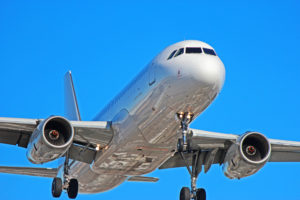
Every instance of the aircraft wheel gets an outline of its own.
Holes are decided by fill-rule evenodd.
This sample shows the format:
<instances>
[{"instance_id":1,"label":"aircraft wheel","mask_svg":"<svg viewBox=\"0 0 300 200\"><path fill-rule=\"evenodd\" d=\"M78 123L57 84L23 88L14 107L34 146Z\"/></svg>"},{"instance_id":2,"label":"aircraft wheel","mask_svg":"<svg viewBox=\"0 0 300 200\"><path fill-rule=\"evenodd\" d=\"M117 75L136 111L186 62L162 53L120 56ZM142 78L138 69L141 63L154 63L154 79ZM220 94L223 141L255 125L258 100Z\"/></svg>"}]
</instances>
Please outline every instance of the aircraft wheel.
<instances>
[{"instance_id":1,"label":"aircraft wheel","mask_svg":"<svg viewBox=\"0 0 300 200\"><path fill-rule=\"evenodd\" d=\"M190 200L190 189L187 187L183 187L180 192L180 200Z\"/></svg>"},{"instance_id":2,"label":"aircraft wheel","mask_svg":"<svg viewBox=\"0 0 300 200\"><path fill-rule=\"evenodd\" d=\"M77 197L78 191L78 183L77 179L71 179L69 183L69 186L67 190L68 196L70 199L75 199Z\"/></svg>"},{"instance_id":3,"label":"aircraft wheel","mask_svg":"<svg viewBox=\"0 0 300 200\"><path fill-rule=\"evenodd\" d=\"M56 198L60 197L60 196L62 192L62 182L61 178L56 177L56 178L53 179L52 186L52 196Z\"/></svg>"},{"instance_id":4,"label":"aircraft wheel","mask_svg":"<svg viewBox=\"0 0 300 200\"><path fill-rule=\"evenodd\" d=\"M199 189L197 189L196 194L196 200L206 200L206 193L205 189L201 188Z\"/></svg>"}]
</instances>

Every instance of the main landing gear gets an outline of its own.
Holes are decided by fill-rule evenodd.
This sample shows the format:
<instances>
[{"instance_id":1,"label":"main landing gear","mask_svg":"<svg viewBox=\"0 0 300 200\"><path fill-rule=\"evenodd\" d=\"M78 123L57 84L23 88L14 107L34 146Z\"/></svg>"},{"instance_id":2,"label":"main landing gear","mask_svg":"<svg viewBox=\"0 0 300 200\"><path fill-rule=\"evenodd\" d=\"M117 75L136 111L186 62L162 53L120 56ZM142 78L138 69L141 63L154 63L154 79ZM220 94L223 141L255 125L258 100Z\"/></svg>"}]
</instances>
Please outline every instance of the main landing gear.
<instances>
[{"instance_id":1,"label":"main landing gear","mask_svg":"<svg viewBox=\"0 0 300 200\"><path fill-rule=\"evenodd\" d=\"M177 117L181 122L181 126L182 138L179 138L178 141L177 146L177 150L185 164L188 171L191 177L191 189L187 187L183 187L180 192L180 200L206 200L206 193L205 189L201 188L197 188L196 185L197 180L202 168L202 164L200 160L200 156L201 152L200 150L194 151L193 150L191 144L192 140L192 131L189 130L189 124L192 120L194 114L187 112L185 113L177 113ZM184 152L187 152L192 153L192 164L191 169L184 155Z\"/></svg>"},{"instance_id":2,"label":"main landing gear","mask_svg":"<svg viewBox=\"0 0 300 200\"><path fill-rule=\"evenodd\" d=\"M68 196L71 199L75 199L77 197L78 191L78 183L77 179L71 179L68 183L66 189ZM60 197L63 189L62 179L57 177L56 176L53 180L52 185L52 195L55 199L56 198Z\"/></svg>"},{"instance_id":3,"label":"main landing gear","mask_svg":"<svg viewBox=\"0 0 300 200\"><path fill-rule=\"evenodd\" d=\"M52 195L55 199L56 198L60 197L63 190L64 188L67 192L68 196L70 199L74 199L77 197L78 191L78 183L77 179L69 179L69 159L67 154L66 156L64 166L64 176L63 174L64 184L61 178L57 177L54 178L52 184Z\"/></svg>"},{"instance_id":4,"label":"main landing gear","mask_svg":"<svg viewBox=\"0 0 300 200\"><path fill-rule=\"evenodd\" d=\"M192 164L191 169L187 162L185 157L184 156L183 152L179 152L180 155L184 162L191 177L191 189L190 189L187 187L183 187L180 192L180 200L188 200L192 199L197 200L206 200L206 193L205 189L201 188L197 188L196 185L197 180L202 168L202 164L200 161L200 156L201 152L200 151L196 151L192 153Z\"/></svg>"}]
</instances>

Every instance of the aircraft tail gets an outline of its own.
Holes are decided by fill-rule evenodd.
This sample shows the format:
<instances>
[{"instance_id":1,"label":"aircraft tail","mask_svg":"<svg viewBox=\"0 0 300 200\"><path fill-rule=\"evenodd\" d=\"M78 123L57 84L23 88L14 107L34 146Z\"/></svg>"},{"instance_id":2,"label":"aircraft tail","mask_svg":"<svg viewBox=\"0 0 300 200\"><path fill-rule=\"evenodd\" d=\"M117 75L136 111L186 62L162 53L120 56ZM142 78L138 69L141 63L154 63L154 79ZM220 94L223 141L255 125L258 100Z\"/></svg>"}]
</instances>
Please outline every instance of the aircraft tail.
<instances>
[{"instance_id":1,"label":"aircraft tail","mask_svg":"<svg viewBox=\"0 0 300 200\"><path fill-rule=\"evenodd\" d=\"M79 121L81 121L81 119L77 101L76 95L72 78L71 71L69 71L65 74L64 79L64 89L65 107L65 117L70 120Z\"/></svg>"}]
</instances>

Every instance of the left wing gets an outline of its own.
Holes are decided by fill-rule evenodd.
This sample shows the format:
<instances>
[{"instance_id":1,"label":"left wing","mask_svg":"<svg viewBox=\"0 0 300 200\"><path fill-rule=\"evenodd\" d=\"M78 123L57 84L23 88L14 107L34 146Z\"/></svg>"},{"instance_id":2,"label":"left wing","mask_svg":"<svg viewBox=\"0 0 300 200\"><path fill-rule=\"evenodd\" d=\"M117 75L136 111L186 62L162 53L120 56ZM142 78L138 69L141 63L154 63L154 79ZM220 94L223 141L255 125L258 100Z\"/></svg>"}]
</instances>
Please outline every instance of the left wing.
<instances>
[{"instance_id":1,"label":"left wing","mask_svg":"<svg viewBox=\"0 0 300 200\"><path fill-rule=\"evenodd\" d=\"M96 153L95 151L95 147L99 146L103 147L109 144L113 136L113 132L111 128L111 123L106 121L70 121L70 122L74 129L74 138L73 143L70 149L70 153L71 159L77 160L82 162L91 163ZM39 123L43 122L43 119L35 119L13 118L6 118L0 117L0 143L15 145L22 147L27 148L30 137L33 132L37 127Z\"/></svg>"},{"instance_id":2,"label":"left wing","mask_svg":"<svg viewBox=\"0 0 300 200\"><path fill-rule=\"evenodd\" d=\"M15 145L26 148L28 144L31 134L38 124L39 120L32 119L14 118L0 118L0 143Z\"/></svg>"},{"instance_id":3,"label":"left wing","mask_svg":"<svg viewBox=\"0 0 300 200\"><path fill-rule=\"evenodd\" d=\"M193 133L192 139L191 151L201 151L199 158L200 164L204 166L205 173L209 170L212 164L223 164L226 153L231 145L238 142L240 135L219 133L200 130L195 129L191 129ZM271 154L269 162L300 162L300 142L280 140L268 139L271 145ZM165 169L169 168L182 167L186 166L186 163L191 166L193 153L185 152L183 153L186 160L185 162L177 151L171 158L161 165L159 169Z\"/></svg>"},{"instance_id":4,"label":"left wing","mask_svg":"<svg viewBox=\"0 0 300 200\"><path fill-rule=\"evenodd\" d=\"M32 133L40 122L44 119L37 119L15 118L6 118L0 117L0 143L15 145L26 148L28 144L29 139ZM112 130L110 126L110 122L104 121L70 121L70 122L74 129L75 133L74 143L85 144L83 145L90 144L95 146L98 144L105 146L109 143L112 138Z\"/></svg>"}]
</instances>

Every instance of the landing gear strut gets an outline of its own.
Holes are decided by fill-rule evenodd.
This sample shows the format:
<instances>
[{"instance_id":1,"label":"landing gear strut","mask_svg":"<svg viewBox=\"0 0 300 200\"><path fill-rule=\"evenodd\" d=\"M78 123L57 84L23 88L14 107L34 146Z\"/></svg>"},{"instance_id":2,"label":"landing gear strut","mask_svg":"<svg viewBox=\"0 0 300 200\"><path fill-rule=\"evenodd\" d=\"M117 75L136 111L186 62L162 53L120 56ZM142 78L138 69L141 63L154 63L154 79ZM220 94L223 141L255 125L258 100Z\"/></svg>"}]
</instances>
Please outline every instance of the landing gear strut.
<instances>
[{"instance_id":1,"label":"landing gear strut","mask_svg":"<svg viewBox=\"0 0 300 200\"><path fill-rule=\"evenodd\" d=\"M77 197L78 191L78 183L77 179L70 179L69 176L69 157L67 152L65 159L63 176L64 182L64 184L61 178L56 177L53 179L52 186L52 196L56 198L60 197L63 189L65 189L67 192L68 196L70 199L74 199Z\"/></svg>"},{"instance_id":2,"label":"landing gear strut","mask_svg":"<svg viewBox=\"0 0 300 200\"><path fill-rule=\"evenodd\" d=\"M189 199L198 200L206 200L206 193L205 189L201 188L197 188L196 184L197 180L202 168L202 163L200 160L200 156L201 152L200 150L194 151L192 150L191 145L192 132L189 129L189 124L192 120L194 114L187 112L185 113L177 113L177 117L181 122L181 126L182 136L183 137L178 139L177 148L177 150L185 164L188 171L191 177L191 190L187 187L183 187L180 192L180 200L191 200ZM183 152L187 152L192 153L192 164L191 169L185 157Z\"/></svg>"},{"instance_id":3,"label":"landing gear strut","mask_svg":"<svg viewBox=\"0 0 300 200\"><path fill-rule=\"evenodd\" d=\"M182 138L179 138L177 144L178 152L186 151L190 151L191 145L191 139L192 133L189 129L189 124L192 120L194 115L193 114L193 113L188 112L182 113L184 112L179 112L178 114L177 112L177 117L180 121L181 125Z\"/></svg>"},{"instance_id":4,"label":"landing gear strut","mask_svg":"<svg viewBox=\"0 0 300 200\"><path fill-rule=\"evenodd\" d=\"M184 162L189 173L191 177L191 191L189 188L185 187L182 188L180 192L180 200L188 200L192 199L197 200L206 200L206 193L205 189L201 188L197 188L196 184L197 180L202 168L202 164L200 161L200 157L201 151L194 151L192 157L192 164L191 169L187 162L185 157L184 156L183 152L179 152L180 155Z\"/></svg>"}]
</instances>

